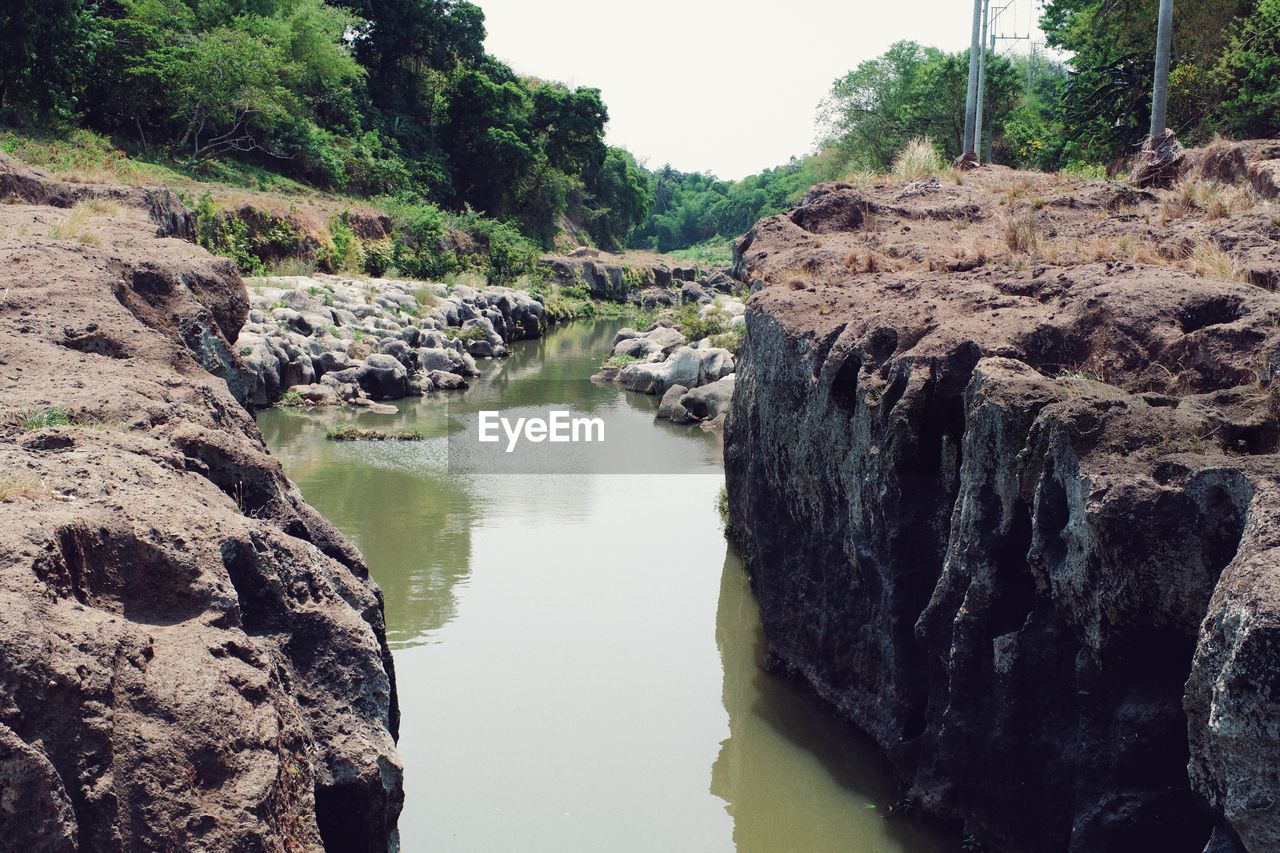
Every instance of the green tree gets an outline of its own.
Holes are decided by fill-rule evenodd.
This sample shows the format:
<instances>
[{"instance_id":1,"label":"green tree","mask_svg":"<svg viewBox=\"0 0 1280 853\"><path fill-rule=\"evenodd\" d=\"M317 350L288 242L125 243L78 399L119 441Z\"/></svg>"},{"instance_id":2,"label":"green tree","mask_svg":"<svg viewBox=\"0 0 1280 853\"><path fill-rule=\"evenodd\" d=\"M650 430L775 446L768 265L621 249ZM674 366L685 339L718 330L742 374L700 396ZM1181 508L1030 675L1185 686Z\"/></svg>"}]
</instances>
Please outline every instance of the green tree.
<instances>
[{"instance_id":1,"label":"green tree","mask_svg":"<svg viewBox=\"0 0 1280 853\"><path fill-rule=\"evenodd\" d=\"M1280 0L1259 0L1256 9L1248 17L1237 19L1231 27L1228 43L1215 69L1215 82L1219 90L1229 94L1221 105L1224 125L1233 133L1247 137L1269 137L1280 133Z\"/></svg>"},{"instance_id":2,"label":"green tree","mask_svg":"<svg viewBox=\"0 0 1280 853\"><path fill-rule=\"evenodd\" d=\"M105 36L96 16L96 6L86 0L10 0L0 7L0 102L0 108L23 110L30 113L55 114L63 118L71 117L83 108L84 81L98 51L106 42Z\"/></svg>"}]
</instances>

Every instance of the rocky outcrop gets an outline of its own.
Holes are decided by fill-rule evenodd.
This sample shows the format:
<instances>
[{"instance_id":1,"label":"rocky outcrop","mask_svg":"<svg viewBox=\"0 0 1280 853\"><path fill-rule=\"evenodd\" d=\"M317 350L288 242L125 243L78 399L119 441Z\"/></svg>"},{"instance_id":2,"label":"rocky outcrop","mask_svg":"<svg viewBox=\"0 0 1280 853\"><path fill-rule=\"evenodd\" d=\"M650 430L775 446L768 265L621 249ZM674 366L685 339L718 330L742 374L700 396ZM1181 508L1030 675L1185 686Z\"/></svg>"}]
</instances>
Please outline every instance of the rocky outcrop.
<instances>
[{"instance_id":1,"label":"rocky outcrop","mask_svg":"<svg viewBox=\"0 0 1280 853\"><path fill-rule=\"evenodd\" d=\"M277 850L384 851L393 846L402 798L401 767L394 745L398 716L392 661L385 642L381 596L357 550L305 503L266 448L244 403L253 395L253 378L231 345L250 309L235 267L184 241L155 235L180 232L187 213L125 190L115 196L97 186L87 195L0 159L0 187L28 203L0 207L0 504L0 829L6 850ZM53 205L106 197L115 203L69 210Z\"/></svg>"},{"instance_id":2,"label":"rocky outcrop","mask_svg":"<svg viewBox=\"0 0 1280 853\"><path fill-rule=\"evenodd\" d=\"M1280 837L1280 785L1273 774L1280 748L1280 591L1280 454L1280 297L1257 286L1200 275L1173 253L1142 264L1114 257L1113 241L1197 240L1216 234L1219 253L1246 252L1274 227L1265 208L1211 223L1193 210L1158 232L1152 225L1165 198L1061 178L986 168L966 173L963 183L817 187L793 212L761 221L737 246L736 271L753 285L725 447L732 529L742 533L772 659L873 738L897 769L909 801L925 811L965 823L965 831L994 851L1204 850L1272 850Z\"/></svg>"},{"instance_id":3,"label":"rocky outcrop","mask_svg":"<svg viewBox=\"0 0 1280 853\"><path fill-rule=\"evenodd\" d=\"M465 377L477 375L475 359L507 356L509 342L542 336L549 320L542 304L524 291L501 287L476 288L380 279L353 280L331 276L262 278L251 283L251 309L235 345L254 376L253 401L258 405L270 405L292 388L312 397L328 395L311 387L321 383L332 390L334 399L359 404L466 387ZM451 375L439 382L431 377L442 372Z\"/></svg>"}]
</instances>

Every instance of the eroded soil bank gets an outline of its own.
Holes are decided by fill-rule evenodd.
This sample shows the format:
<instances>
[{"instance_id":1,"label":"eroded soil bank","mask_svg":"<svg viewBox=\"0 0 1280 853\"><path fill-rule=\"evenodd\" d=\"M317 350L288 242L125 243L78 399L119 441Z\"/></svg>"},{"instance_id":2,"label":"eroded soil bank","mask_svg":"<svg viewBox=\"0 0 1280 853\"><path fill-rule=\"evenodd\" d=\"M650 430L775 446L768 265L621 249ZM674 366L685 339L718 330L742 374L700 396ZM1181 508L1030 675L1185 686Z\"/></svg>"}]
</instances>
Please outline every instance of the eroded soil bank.
<instances>
[{"instance_id":1,"label":"eroded soil bank","mask_svg":"<svg viewBox=\"0 0 1280 853\"><path fill-rule=\"evenodd\" d=\"M737 246L737 273L753 285L746 342L726 434L726 461L733 525L744 541L774 665L797 676L880 744L919 808L963 823L975 840L999 851L1203 850L1213 835L1214 850L1274 851L1280 843L1280 709L1275 692L1280 663L1280 426L1280 297L1271 291L1280 269L1280 224L1275 206L1235 185L1200 184L1202 205L1185 190L1162 194L989 167L952 180L815 188L796 210L760 222ZM1232 177L1200 157L1197 177ZM1218 166L1258 153L1216 152Z\"/></svg>"}]
</instances>

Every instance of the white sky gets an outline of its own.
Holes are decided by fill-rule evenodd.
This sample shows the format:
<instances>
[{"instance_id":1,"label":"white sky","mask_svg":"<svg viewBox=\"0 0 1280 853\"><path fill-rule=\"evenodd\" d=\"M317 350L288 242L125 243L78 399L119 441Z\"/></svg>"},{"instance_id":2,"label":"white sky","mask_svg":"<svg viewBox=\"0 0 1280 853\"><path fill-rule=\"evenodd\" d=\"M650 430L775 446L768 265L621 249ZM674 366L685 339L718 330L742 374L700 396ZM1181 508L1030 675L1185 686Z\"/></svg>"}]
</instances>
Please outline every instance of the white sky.
<instances>
[{"instance_id":1,"label":"white sky","mask_svg":"<svg viewBox=\"0 0 1280 853\"><path fill-rule=\"evenodd\" d=\"M817 107L835 79L903 38L954 51L969 46L973 0L896 0L837 2L826 0L656 0L636 4L595 0L474 0L486 12L487 49L522 74L600 88L610 113L608 142L628 148L653 169L667 163L683 171L709 171L724 179L738 179L812 151ZM1026 34L1034 0L1015 0L996 32ZM1025 43L1002 42L1000 51L1025 50Z\"/></svg>"}]
</instances>

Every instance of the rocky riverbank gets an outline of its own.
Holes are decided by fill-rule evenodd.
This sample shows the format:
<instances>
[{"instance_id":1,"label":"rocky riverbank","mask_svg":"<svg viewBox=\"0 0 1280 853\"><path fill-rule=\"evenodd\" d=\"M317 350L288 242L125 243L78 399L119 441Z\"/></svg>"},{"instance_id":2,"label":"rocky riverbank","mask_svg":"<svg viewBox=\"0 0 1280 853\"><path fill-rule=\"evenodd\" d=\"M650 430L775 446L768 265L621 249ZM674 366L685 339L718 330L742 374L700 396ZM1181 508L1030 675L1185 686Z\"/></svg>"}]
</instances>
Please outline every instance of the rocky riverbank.
<instances>
[{"instance_id":1,"label":"rocky riverbank","mask_svg":"<svg viewBox=\"0 0 1280 853\"><path fill-rule=\"evenodd\" d=\"M736 272L755 289L725 442L731 528L742 538L774 665L804 681L840 715L871 735L895 766L913 806L962 824L973 841L997 851L1269 851L1280 845L1280 699L1274 686L1280 665L1280 395L1280 297L1270 290L1280 266L1277 208L1239 184L1214 184L1212 171L1167 194L986 167L949 181L816 188L790 213L761 221L736 247Z\"/></svg>"},{"instance_id":2,"label":"rocky riverbank","mask_svg":"<svg viewBox=\"0 0 1280 853\"><path fill-rule=\"evenodd\" d=\"M6 276L0 299L0 630L0 822L7 850L387 850L394 842L403 793L394 740L398 718L394 674L385 639L381 595L356 549L306 504L264 446L250 412L256 381L232 344L249 314L249 299L233 265L190 244L193 216L167 192L62 183L0 156L0 265Z\"/></svg>"},{"instance_id":3,"label":"rocky riverbank","mask_svg":"<svg viewBox=\"0 0 1280 853\"><path fill-rule=\"evenodd\" d=\"M465 388L469 378L477 375L475 358L506 357L510 341L543 336L549 321L543 304L525 291L502 287L451 286L380 279L353 279L331 276L258 278L250 283L250 312L235 344L239 354L254 374L253 398L256 405L270 405L286 394L313 405L349 404L367 406L375 402Z\"/></svg>"},{"instance_id":4,"label":"rocky riverbank","mask_svg":"<svg viewBox=\"0 0 1280 853\"><path fill-rule=\"evenodd\" d=\"M723 296L714 297L701 293L685 295L688 304L696 307L696 315L682 324L678 315L663 314L643 331L625 327L615 336L613 349L596 378L616 382L628 390L662 397L656 417L682 424L698 423L707 428L722 428L734 390L735 353L746 331L745 304L739 299Z\"/></svg>"}]
</instances>

